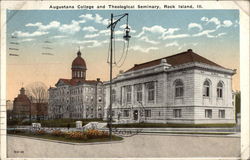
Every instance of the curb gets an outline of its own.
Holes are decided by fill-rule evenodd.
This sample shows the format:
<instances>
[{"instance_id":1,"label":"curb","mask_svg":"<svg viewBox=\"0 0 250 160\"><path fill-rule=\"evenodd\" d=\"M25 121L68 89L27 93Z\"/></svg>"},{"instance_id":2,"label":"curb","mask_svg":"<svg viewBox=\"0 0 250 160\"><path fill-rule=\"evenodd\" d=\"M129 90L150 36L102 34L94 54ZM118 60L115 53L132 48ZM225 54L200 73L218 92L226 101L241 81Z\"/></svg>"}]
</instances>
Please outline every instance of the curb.
<instances>
[{"instance_id":1,"label":"curb","mask_svg":"<svg viewBox=\"0 0 250 160\"><path fill-rule=\"evenodd\" d=\"M104 144L108 144L119 143L123 143L124 141L124 139L120 141L113 141L109 142L111 141L103 142L96 142L80 143L69 142L61 141L53 140L41 138L33 137L18 135L8 134L7 136L17 137L21 138L25 138L37 140L50 142L59 143L65 144L76 145L89 145Z\"/></svg>"},{"instance_id":2,"label":"curb","mask_svg":"<svg viewBox=\"0 0 250 160\"><path fill-rule=\"evenodd\" d=\"M233 134L226 135L206 134L201 134L197 133L197 134L179 133L175 133L171 132L173 133L163 132L157 132L159 133L155 132L154 133L152 132L142 132L138 134L141 135L153 135L168 136L183 136L198 137L216 137L231 138L239 138L242 136Z\"/></svg>"}]
</instances>

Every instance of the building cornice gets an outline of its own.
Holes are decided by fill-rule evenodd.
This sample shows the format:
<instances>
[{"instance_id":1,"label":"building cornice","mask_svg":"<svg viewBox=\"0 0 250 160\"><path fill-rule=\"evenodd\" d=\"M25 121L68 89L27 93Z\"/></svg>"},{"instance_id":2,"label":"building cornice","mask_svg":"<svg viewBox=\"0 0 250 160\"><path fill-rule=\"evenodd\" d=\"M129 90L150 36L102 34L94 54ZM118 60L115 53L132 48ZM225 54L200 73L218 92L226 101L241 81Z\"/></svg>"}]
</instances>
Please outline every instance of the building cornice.
<instances>
[{"instance_id":1,"label":"building cornice","mask_svg":"<svg viewBox=\"0 0 250 160\"><path fill-rule=\"evenodd\" d=\"M122 81L134 79L144 77L155 75L156 75L160 73L167 73L176 72L184 70L193 69L198 69L206 71L210 71L223 74L231 75L231 76L235 74L237 70L233 70L225 68L214 66L198 62L192 62L183 64L176 66L172 66L169 64L165 62L162 62L161 64L150 67L144 68L139 70L131 71L119 74L118 76L113 79L113 83L121 82ZM108 81L104 83L105 85L109 84L109 81Z\"/></svg>"}]
</instances>

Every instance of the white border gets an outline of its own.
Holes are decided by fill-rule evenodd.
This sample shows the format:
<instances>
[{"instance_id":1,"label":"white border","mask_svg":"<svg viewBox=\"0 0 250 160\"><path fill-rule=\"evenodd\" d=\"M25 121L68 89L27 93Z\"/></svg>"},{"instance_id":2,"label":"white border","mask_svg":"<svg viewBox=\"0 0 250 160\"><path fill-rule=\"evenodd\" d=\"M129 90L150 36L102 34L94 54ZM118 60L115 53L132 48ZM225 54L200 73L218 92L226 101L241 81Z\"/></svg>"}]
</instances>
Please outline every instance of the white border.
<instances>
[{"instance_id":1,"label":"white border","mask_svg":"<svg viewBox=\"0 0 250 160\"><path fill-rule=\"evenodd\" d=\"M249 67L250 67L249 63L250 59L249 54L249 15L245 12L249 10L249 1L238 1L237 3L233 1L168 1L154 1L156 2L148 1L118 1L84 1L84 5L92 5L101 4L99 5L110 4L123 5L127 4L131 5L136 4L146 5L147 4L151 4L163 6L165 4L201 4L206 9L240 9L240 75L241 97L242 101L241 106L243 106L241 110L242 123L241 130L241 159L248 159L250 154L249 147L250 146L249 133L250 126L249 125L249 111L250 113L249 104L249 87ZM0 58L1 79L0 86L1 90L0 94L1 98L0 105L1 103L1 117L5 118L1 120L1 139L1 158L6 159L7 154L6 143L6 136L2 134L6 134L6 114L5 116L6 107L4 107L6 104L6 39L6 9L17 10L29 10L33 9L42 10L48 10L50 5L73 5L82 4L81 1L65 1L67 2L58 1L1 1L1 53ZM166 158L169 159L186 159L184 158ZM123 159L135 159L133 158L120 158ZM187 158L190 159L202 159L200 158ZM138 159L147 159L145 158L135 158ZM239 159L237 158L227 158L230 159ZM156 158L159 159L167 159L165 158ZM210 158L201 158L204 159L212 159ZM41 159L40 157L35 159ZM102 159L101 157L96 159ZM69 159L74 159L72 158L66 158Z\"/></svg>"}]
</instances>

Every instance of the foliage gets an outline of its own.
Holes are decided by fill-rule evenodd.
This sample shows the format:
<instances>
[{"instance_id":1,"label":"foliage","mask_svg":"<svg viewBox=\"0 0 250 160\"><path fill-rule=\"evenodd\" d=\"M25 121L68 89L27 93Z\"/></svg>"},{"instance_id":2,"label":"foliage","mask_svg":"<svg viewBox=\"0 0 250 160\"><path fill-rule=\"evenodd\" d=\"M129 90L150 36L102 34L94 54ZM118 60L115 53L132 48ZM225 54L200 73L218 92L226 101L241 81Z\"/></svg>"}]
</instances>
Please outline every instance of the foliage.
<instances>
[{"instance_id":1,"label":"foliage","mask_svg":"<svg viewBox=\"0 0 250 160\"><path fill-rule=\"evenodd\" d=\"M33 133L36 135L45 135L46 133L46 131L41 129L42 130L37 130Z\"/></svg>"},{"instance_id":2,"label":"foliage","mask_svg":"<svg viewBox=\"0 0 250 160\"><path fill-rule=\"evenodd\" d=\"M87 130L85 133L88 139L103 138L108 138L109 135L108 132L95 130Z\"/></svg>"},{"instance_id":3,"label":"foliage","mask_svg":"<svg viewBox=\"0 0 250 160\"><path fill-rule=\"evenodd\" d=\"M65 134L65 138L73 139L82 140L86 140L87 138L86 134L83 132L78 131L74 132L68 132Z\"/></svg>"},{"instance_id":4,"label":"foliage","mask_svg":"<svg viewBox=\"0 0 250 160\"><path fill-rule=\"evenodd\" d=\"M155 123L131 123L129 124L113 124L112 126L115 128L168 128L166 127L175 128L205 128L220 127L224 128L229 127L234 127L235 125L234 123L226 124L171 124Z\"/></svg>"},{"instance_id":5,"label":"foliage","mask_svg":"<svg viewBox=\"0 0 250 160\"><path fill-rule=\"evenodd\" d=\"M60 130L55 130L53 131L52 131L51 135L56 136L64 136L66 134Z\"/></svg>"}]
</instances>

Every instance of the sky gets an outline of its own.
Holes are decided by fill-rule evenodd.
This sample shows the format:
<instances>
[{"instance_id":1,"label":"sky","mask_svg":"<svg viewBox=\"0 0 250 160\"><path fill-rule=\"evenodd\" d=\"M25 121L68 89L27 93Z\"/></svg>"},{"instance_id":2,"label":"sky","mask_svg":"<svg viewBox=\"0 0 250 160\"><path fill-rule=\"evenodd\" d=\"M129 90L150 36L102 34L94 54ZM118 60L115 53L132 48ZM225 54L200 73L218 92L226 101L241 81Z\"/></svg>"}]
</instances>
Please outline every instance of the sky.
<instances>
[{"instance_id":1,"label":"sky","mask_svg":"<svg viewBox=\"0 0 250 160\"><path fill-rule=\"evenodd\" d=\"M7 13L7 82L7 99L12 100L17 96L21 87L26 86L34 82L43 82L47 87L54 86L59 78L71 78L71 64L80 48L87 65L87 79L92 80L99 78L103 81L109 80L109 64L107 63L109 46L110 30L106 28L110 22L110 14L118 15L128 13L128 22L130 29L131 38L128 43L123 41L124 29L126 25L126 17L118 22L115 28L115 46L114 59L116 63L113 70L113 75L116 76L120 70L127 70L137 64L183 52L190 48L196 53L225 67L231 69L237 69L237 74L233 76L233 82L232 86L234 90L239 90L240 86L239 81L240 64L239 59L240 54L239 43L239 14L238 10L119 10L115 11L103 10L8 10ZM10 54L18 55L20 56L11 56Z\"/></svg>"}]
</instances>

